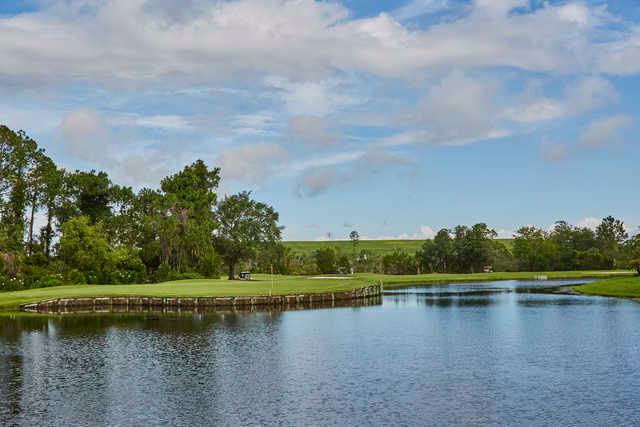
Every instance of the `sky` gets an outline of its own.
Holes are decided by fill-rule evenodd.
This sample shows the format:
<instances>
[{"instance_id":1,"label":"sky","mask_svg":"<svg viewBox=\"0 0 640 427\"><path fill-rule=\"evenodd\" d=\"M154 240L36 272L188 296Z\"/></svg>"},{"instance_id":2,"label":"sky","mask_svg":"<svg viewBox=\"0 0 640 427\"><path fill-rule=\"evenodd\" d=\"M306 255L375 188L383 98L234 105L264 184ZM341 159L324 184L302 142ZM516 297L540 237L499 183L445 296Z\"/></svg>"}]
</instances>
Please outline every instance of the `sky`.
<instances>
[{"instance_id":1,"label":"sky","mask_svg":"<svg viewBox=\"0 0 640 427\"><path fill-rule=\"evenodd\" d=\"M506 238L523 224L549 228L557 219L592 227L607 214L622 219L631 233L640 227L640 128L640 8L636 0L551 1L525 0L409 0L403 1L219 0L2 0L0 12L0 123L28 132L63 168L107 170L113 181L136 188L157 187L160 179L199 159L222 169L221 196L244 190L279 210L286 240L343 239L355 228L363 238L429 238L439 229L484 221Z\"/></svg>"}]
</instances>

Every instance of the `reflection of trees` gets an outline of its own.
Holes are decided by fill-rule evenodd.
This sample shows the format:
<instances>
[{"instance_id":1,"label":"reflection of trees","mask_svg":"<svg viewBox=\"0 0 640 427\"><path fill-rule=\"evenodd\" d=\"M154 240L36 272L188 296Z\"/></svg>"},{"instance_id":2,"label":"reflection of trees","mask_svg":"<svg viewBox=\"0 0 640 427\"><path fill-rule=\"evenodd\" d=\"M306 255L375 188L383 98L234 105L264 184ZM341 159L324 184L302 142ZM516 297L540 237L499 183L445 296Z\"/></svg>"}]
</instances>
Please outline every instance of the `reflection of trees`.
<instances>
[{"instance_id":1,"label":"reflection of trees","mask_svg":"<svg viewBox=\"0 0 640 427\"><path fill-rule=\"evenodd\" d=\"M0 424L9 424L9 420L20 414L21 410L20 404L22 393L22 383L23 359L21 355L9 354L0 354Z\"/></svg>"}]
</instances>

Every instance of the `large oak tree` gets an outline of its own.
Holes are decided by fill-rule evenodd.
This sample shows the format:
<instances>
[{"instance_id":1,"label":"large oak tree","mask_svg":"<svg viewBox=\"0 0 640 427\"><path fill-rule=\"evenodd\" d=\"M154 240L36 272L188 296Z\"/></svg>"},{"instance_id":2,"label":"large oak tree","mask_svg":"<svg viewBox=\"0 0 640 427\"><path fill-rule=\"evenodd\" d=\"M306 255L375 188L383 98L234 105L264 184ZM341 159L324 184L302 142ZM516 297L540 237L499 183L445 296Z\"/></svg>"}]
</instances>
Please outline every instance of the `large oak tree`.
<instances>
[{"instance_id":1,"label":"large oak tree","mask_svg":"<svg viewBox=\"0 0 640 427\"><path fill-rule=\"evenodd\" d=\"M280 240L283 227L278 226L279 214L270 206L252 199L247 191L224 198L218 205L215 215L218 225L213 238L215 247L227 266L229 279L235 279L235 269L238 263L253 257L257 248L261 245L268 244L273 244Z\"/></svg>"}]
</instances>

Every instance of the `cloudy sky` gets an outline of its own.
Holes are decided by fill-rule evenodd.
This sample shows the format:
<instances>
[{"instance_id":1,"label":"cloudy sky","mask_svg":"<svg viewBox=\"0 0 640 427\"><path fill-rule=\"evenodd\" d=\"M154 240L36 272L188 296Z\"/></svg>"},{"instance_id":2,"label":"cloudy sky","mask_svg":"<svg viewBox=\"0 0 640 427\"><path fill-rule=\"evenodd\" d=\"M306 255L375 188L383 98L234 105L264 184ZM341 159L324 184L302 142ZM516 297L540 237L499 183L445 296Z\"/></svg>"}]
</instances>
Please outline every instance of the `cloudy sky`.
<instances>
[{"instance_id":1,"label":"cloudy sky","mask_svg":"<svg viewBox=\"0 0 640 427\"><path fill-rule=\"evenodd\" d=\"M505 235L523 224L547 227L558 219L589 225L608 213L623 219L632 230L640 224L640 102L640 9L636 0L593 1L486 0L324 1L302 0L9 0L0 2L0 121L37 139L58 163L69 168L105 169L115 181L135 187L156 186L160 178L199 158L222 168L222 192L252 189L256 198L273 204L281 213L286 239L344 238L354 227L365 237L428 237L434 229L485 221Z\"/></svg>"}]
</instances>

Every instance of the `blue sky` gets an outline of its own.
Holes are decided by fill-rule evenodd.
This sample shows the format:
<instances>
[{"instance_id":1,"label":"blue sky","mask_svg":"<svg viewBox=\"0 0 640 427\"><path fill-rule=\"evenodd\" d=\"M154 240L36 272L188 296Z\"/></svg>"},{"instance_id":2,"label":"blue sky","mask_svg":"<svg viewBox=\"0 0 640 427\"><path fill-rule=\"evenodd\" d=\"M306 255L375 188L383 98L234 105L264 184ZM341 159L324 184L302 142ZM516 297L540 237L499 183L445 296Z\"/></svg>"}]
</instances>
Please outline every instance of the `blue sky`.
<instances>
[{"instance_id":1,"label":"blue sky","mask_svg":"<svg viewBox=\"0 0 640 427\"><path fill-rule=\"evenodd\" d=\"M352 228L369 238L424 238L439 228L485 221L506 237L521 225L532 224L547 228L557 219L590 226L609 213L624 220L631 232L640 226L639 171L640 9L635 1L437 0L316 2L311 0L190 0L179 3L171 0L24 0L0 4L0 122L27 131L64 167L104 169L117 181L137 188L156 185L164 176L199 158L222 168L222 194L251 188L256 198L272 204L280 211L286 239L345 238Z\"/></svg>"}]
</instances>

